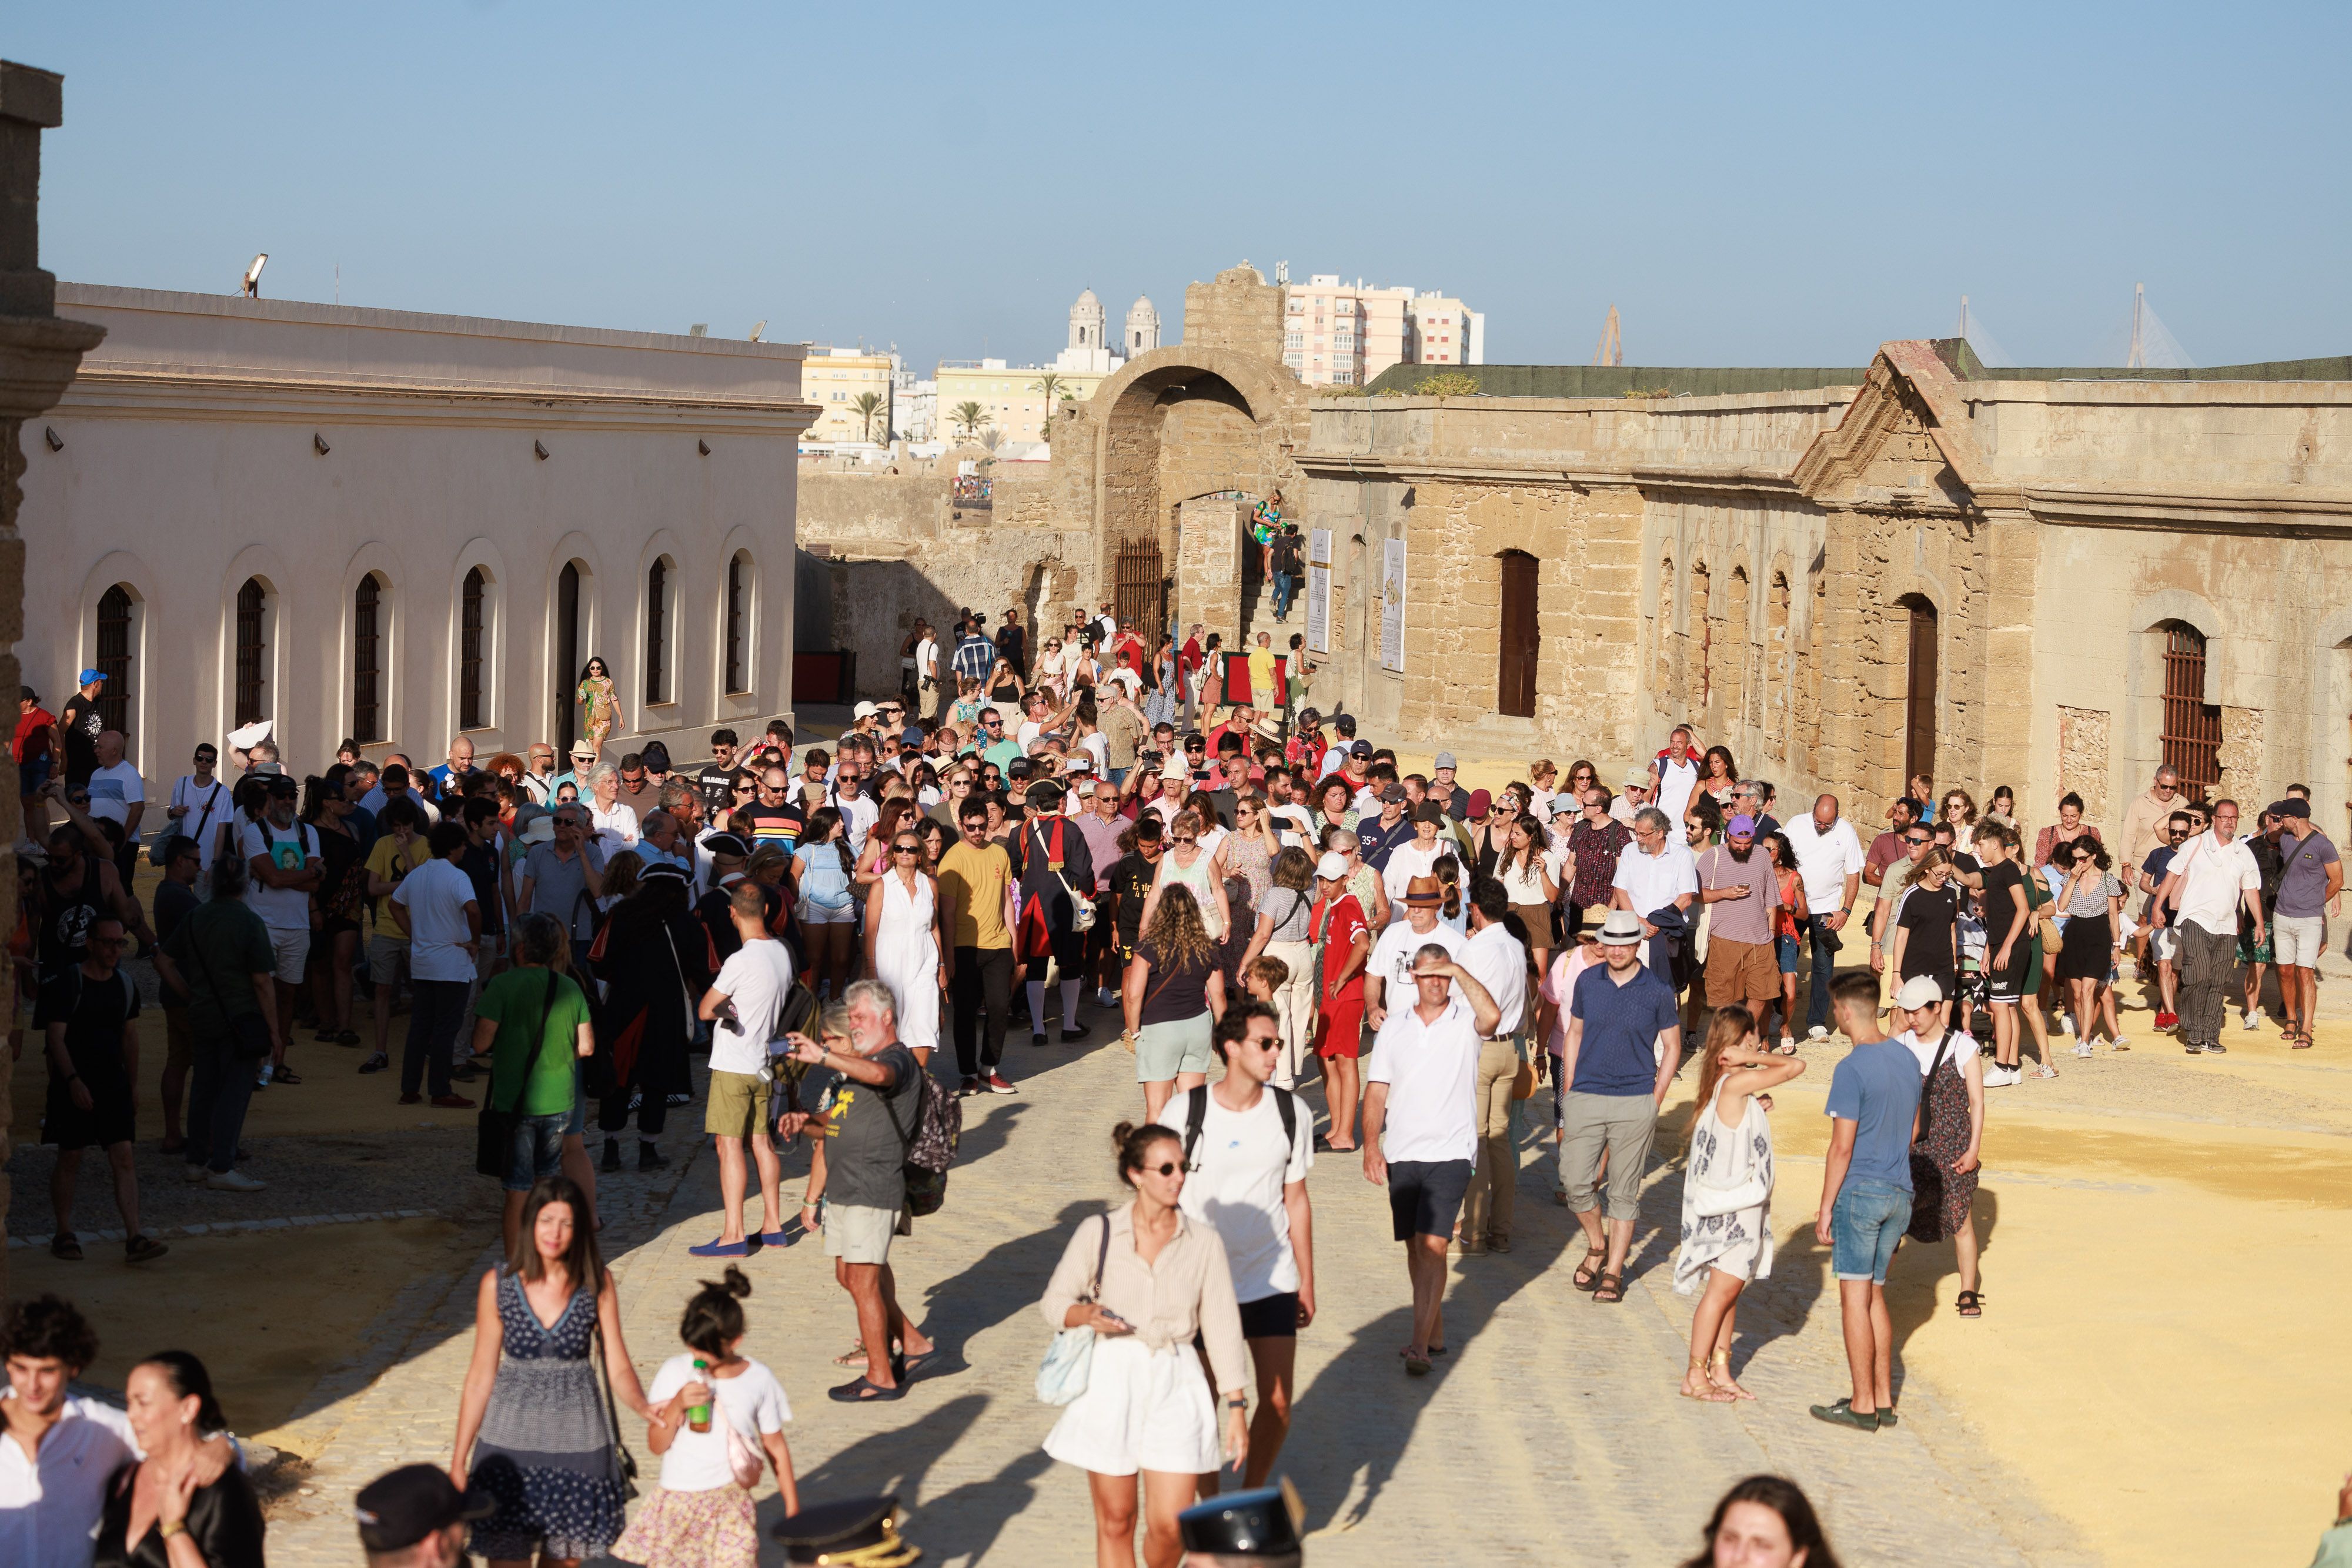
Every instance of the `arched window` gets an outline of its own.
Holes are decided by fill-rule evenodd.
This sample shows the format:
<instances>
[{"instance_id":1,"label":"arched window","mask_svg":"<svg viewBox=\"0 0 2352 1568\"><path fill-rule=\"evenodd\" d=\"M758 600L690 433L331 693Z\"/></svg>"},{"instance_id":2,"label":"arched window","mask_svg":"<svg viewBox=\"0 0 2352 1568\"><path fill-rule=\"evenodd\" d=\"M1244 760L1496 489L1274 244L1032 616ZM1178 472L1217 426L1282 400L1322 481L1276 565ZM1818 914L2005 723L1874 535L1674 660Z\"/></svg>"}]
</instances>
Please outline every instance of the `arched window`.
<instances>
[{"instance_id":1,"label":"arched window","mask_svg":"<svg viewBox=\"0 0 2352 1568\"><path fill-rule=\"evenodd\" d=\"M268 650L269 595L258 579L248 578L238 591L236 602L236 651L233 700L233 724L241 727L267 716Z\"/></svg>"},{"instance_id":2,"label":"arched window","mask_svg":"<svg viewBox=\"0 0 2352 1568\"><path fill-rule=\"evenodd\" d=\"M97 610L95 665L106 677L99 705L103 727L122 733L128 742L131 738L130 715L133 710L133 660L136 643L136 603L125 585L117 583L102 593Z\"/></svg>"},{"instance_id":3,"label":"arched window","mask_svg":"<svg viewBox=\"0 0 2352 1568\"><path fill-rule=\"evenodd\" d=\"M484 672L487 620L486 607L487 585L483 570L478 566L468 570L461 588L458 707L460 730L478 728L485 726Z\"/></svg>"},{"instance_id":4,"label":"arched window","mask_svg":"<svg viewBox=\"0 0 2352 1568\"><path fill-rule=\"evenodd\" d=\"M2164 667L2162 761L2178 770L2181 784L2191 800L2204 801L2210 789L2220 783L2219 748L2221 737L2220 707L2206 705L2208 643L2205 635L2186 622L2171 622L2160 628L2167 635Z\"/></svg>"},{"instance_id":5,"label":"arched window","mask_svg":"<svg viewBox=\"0 0 2352 1568\"><path fill-rule=\"evenodd\" d=\"M373 572L364 575L354 591L352 709L352 736L363 745L377 743L386 738L383 683L385 620L383 580Z\"/></svg>"},{"instance_id":6,"label":"arched window","mask_svg":"<svg viewBox=\"0 0 2352 1568\"><path fill-rule=\"evenodd\" d=\"M578 735L576 688L583 661L581 651L584 629L582 622L583 563L570 559L560 569L556 589L553 726L560 751L566 756Z\"/></svg>"},{"instance_id":7,"label":"arched window","mask_svg":"<svg viewBox=\"0 0 2352 1568\"><path fill-rule=\"evenodd\" d=\"M751 590L751 564L747 553L738 552L729 562L726 595L725 656L725 691L730 695L749 692L751 685L749 668L749 597Z\"/></svg>"},{"instance_id":8,"label":"arched window","mask_svg":"<svg viewBox=\"0 0 2352 1568\"><path fill-rule=\"evenodd\" d=\"M669 607L668 559L657 557L647 570L646 581L644 702L650 706L668 701L668 651Z\"/></svg>"}]
</instances>

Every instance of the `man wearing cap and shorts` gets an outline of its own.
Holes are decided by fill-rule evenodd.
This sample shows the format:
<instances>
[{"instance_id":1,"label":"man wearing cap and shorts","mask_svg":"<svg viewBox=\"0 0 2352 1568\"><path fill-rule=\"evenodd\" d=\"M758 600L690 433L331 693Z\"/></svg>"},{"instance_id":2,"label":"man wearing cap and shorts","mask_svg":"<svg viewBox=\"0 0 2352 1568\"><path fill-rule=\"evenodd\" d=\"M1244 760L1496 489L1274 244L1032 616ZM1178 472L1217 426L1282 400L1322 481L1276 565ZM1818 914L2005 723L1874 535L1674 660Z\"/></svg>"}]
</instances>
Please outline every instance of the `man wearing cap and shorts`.
<instances>
[{"instance_id":1,"label":"man wearing cap and shorts","mask_svg":"<svg viewBox=\"0 0 2352 1568\"><path fill-rule=\"evenodd\" d=\"M1708 950L1705 970L1706 1001L1712 1009L1741 1003L1760 1021L1780 995L1780 978L1773 936L1774 912L1780 907L1778 878L1768 855L1756 849L1756 822L1752 816L1740 813L1727 822L1725 841L1696 858L1701 901L1710 908Z\"/></svg>"},{"instance_id":2,"label":"man wearing cap and shorts","mask_svg":"<svg viewBox=\"0 0 2352 1568\"><path fill-rule=\"evenodd\" d=\"M1404 1245L1413 1308L1410 1340L1401 1350L1409 1375L1427 1375L1432 1352L1444 1350L1441 1311L1449 1242L1474 1171L1478 1142L1475 1082L1483 1040L1496 1032L1501 1012L1485 987L1442 946L1429 942L1411 955L1411 996L1397 995L1398 1006L1378 1032L1366 1075L1364 1169L1367 1180L1388 1188L1394 1239Z\"/></svg>"},{"instance_id":3,"label":"man wearing cap and shorts","mask_svg":"<svg viewBox=\"0 0 2352 1568\"><path fill-rule=\"evenodd\" d=\"M1895 1250L1911 1220L1914 1194L1909 1160L1923 1080L1918 1062L1906 1045L1886 1038L1879 1025L1879 982L1874 973L1837 976L1830 988L1835 1024L1855 1043L1833 1071L1826 1108L1832 1125L1816 1225L1816 1240L1832 1249L1852 1386L1850 1397L1809 1407L1815 1418L1871 1432L1894 1423L1890 1380L1892 1331L1884 1286Z\"/></svg>"},{"instance_id":4,"label":"man wearing cap and shorts","mask_svg":"<svg viewBox=\"0 0 2352 1568\"><path fill-rule=\"evenodd\" d=\"M1559 1071L1569 1086L1562 1109L1561 1179L1588 1249L1571 1281L1603 1304L1623 1301L1622 1277L1658 1110L1680 1059L1680 1030L1675 995L1669 986L1639 962L1643 922L1628 909L1611 910L1599 933L1603 961L1580 974L1570 997L1570 1016ZM1607 1160L1605 1198L1601 1185L1603 1155Z\"/></svg>"},{"instance_id":5,"label":"man wearing cap and shorts","mask_svg":"<svg viewBox=\"0 0 2352 1568\"><path fill-rule=\"evenodd\" d=\"M2339 904L2344 875L2338 851L2312 821L2308 801L2290 796L2270 809L2283 824L2280 883L2272 926L2273 953L2280 978L2286 1039L2293 1049L2310 1049L2315 1015L2317 967L2325 943L2326 916Z\"/></svg>"}]
</instances>

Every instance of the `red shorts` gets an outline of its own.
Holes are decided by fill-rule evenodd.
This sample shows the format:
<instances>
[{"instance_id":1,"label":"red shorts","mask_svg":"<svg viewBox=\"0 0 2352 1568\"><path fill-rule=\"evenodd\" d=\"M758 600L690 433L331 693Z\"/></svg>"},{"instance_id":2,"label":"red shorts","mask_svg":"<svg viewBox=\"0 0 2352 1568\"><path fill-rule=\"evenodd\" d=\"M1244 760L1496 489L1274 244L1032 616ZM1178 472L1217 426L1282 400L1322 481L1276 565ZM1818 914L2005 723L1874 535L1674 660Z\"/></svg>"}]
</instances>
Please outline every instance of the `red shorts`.
<instances>
[{"instance_id":1,"label":"red shorts","mask_svg":"<svg viewBox=\"0 0 2352 1568\"><path fill-rule=\"evenodd\" d=\"M1365 1003L1358 997L1326 1000L1318 1018L1314 1051L1318 1056L1325 1058L1342 1057L1353 1059L1360 1055Z\"/></svg>"}]
</instances>

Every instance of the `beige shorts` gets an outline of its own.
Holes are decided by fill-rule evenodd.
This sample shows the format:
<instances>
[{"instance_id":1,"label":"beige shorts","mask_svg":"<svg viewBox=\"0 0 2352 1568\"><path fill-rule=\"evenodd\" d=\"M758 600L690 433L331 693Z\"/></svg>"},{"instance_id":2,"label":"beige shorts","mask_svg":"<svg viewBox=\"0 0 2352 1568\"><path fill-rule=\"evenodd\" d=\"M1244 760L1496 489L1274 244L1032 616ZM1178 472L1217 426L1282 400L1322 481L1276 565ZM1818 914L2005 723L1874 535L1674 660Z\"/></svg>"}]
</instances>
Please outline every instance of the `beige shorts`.
<instances>
[{"instance_id":1,"label":"beige shorts","mask_svg":"<svg viewBox=\"0 0 2352 1568\"><path fill-rule=\"evenodd\" d=\"M765 1131L770 1087L756 1075L712 1069L709 1075L704 1131L716 1135L747 1139Z\"/></svg>"},{"instance_id":2,"label":"beige shorts","mask_svg":"<svg viewBox=\"0 0 2352 1568\"><path fill-rule=\"evenodd\" d=\"M839 1205L828 1201L824 1207L823 1220L825 1254L849 1263L887 1265L893 1237L912 1233L905 1209Z\"/></svg>"},{"instance_id":3,"label":"beige shorts","mask_svg":"<svg viewBox=\"0 0 2352 1568\"><path fill-rule=\"evenodd\" d=\"M275 956L277 979L285 984L297 987L304 982L312 933L307 928L286 928L268 926L268 930Z\"/></svg>"}]
</instances>

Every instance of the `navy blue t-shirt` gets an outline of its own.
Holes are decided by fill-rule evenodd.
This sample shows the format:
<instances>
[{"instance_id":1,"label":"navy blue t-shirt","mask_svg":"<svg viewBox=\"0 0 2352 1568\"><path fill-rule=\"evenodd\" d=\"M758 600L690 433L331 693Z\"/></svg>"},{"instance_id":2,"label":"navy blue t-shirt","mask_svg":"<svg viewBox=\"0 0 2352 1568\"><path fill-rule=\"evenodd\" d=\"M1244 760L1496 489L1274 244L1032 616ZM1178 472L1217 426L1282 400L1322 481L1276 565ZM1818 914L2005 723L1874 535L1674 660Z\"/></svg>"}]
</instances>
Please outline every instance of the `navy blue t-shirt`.
<instances>
[{"instance_id":1,"label":"navy blue t-shirt","mask_svg":"<svg viewBox=\"0 0 2352 1568\"><path fill-rule=\"evenodd\" d=\"M1414 837L1409 815L1401 816L1395 824L1384 827L1375 810L1366 814L1354 830L1358 836L1360 856L1366 863L1380 871L1385 871L1389 850L1401 843L1411 841Z\"/></svg>"},{"instance_id":2,"label":"navy blue t-shirt","mask_svg":"<svg viewBox=\"0 0 2352 1568\"><path fill-rule=\"evenodd\" d=\"M1908 1154L1923 1082L1917 1059L1907 1048L1893 1040L1857 1043L1834 1069L1826 1105L1829 1116L1856 1122L1857 1129L1848 1178L1889 1183L1906 1192L1913 1190Z\"/></svg>"},{"instance_id":3,"label":"navy blue t-shirt","mask_svg":"<svg viewBox=\"0 0 2352 1568\"><path fill-rule=\"evenodd\" d=\"M1659 1034L1679 1023L1675 992L1648 967L1636 966L1625 984L1616 983L1605 963L1589 967L1580 976L1571 996L1570 1015L1583 1024L1570 1090L1577 1092L1612 1096L1648 1095L1655 1093L1658 1066L1654 1041Z\"/></svg>"}]
</instances>

